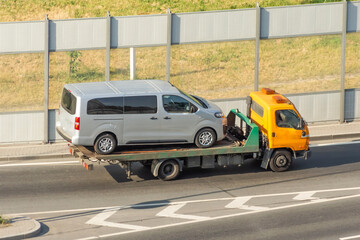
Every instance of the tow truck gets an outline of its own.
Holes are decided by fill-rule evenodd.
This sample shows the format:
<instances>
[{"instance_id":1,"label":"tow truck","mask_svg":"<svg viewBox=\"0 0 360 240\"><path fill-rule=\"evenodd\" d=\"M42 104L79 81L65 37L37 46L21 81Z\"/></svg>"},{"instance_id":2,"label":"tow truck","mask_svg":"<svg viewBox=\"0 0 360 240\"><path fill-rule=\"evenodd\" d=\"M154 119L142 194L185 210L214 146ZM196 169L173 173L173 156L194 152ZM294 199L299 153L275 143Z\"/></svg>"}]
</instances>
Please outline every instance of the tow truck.
<instances>
[{"instance_id":1,"label":"tow truck","mask_svg":"<svg viewBox=\"0 0 360 240\"><path fill-rule=\"evenodd\" d=\"M306 123L301 116L294 105L289 99L269 88L264 88L260 91L251 92L247 99L247 115L243 114L237 109L232 109L227 116L227 122L224 128L226 136L223 140L218 142L212 148L198 148L192 145L170 146L139 147L116 152L108 155L100 155L88 148L81 146L69 145L71 153L80 159L83 165L89 170L93 169L93 162L101 163L118 164L126 171L127 177L131 180L132 172L131 168L133 163L138 162L149 167L153 176L165 181L176 179L185 168L214 168L219 165L224 167L233 165L242 166L245 160L255 159L261 162L260 166L265 169L269 168L275 172L281 172L289 169L294 159L302 158L307 159L312 155L309 146L309 131Z\"/></svg>"}]
</instances>

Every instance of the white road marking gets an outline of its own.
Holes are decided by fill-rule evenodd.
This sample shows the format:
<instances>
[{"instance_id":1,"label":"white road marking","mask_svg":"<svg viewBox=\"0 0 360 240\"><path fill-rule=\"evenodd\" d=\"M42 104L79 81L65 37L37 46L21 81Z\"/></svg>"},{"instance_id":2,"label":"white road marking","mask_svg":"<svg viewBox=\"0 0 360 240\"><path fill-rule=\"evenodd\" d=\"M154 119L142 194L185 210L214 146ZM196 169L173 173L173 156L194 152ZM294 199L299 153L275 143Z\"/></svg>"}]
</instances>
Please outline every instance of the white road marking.
<instances>
[{"instance_id":1,"label":"white road marking","mask_svg":"<svg viewBox=\"0 0 360 240\"><path fill-rule=\"evenodd\" d=\"M158 216L163 217L178 218L192 220L203 220L210 219L210 217L197 216L193 215L176 214L175 212L177 211L186 205L186 203L181 203L183 204L171 205L169 206L157 214L155 215Z\"/></svg>"},{"instance_id":2,"label":"white road marking","mask_svg":"<svg viewBox=\"0 0 360 240\"><path fill-rule=\"evenodd\" d=\"M260 211L268 209L267 207L252 206L246 205L244 204L249 201L252 197L237 197L230 203L225 206L225 208L237 208L245 210L258 211Z\"/></svg>"},{"instance_id":3,"label":"white road marking","mask_svg":"<svg viewBox=\"0 0 360 240\"><path fill-rule=\"evenodd\" d=\"M216 201L221 201L234 200L239 197L230 197L228 198L218 198L212 199L194 200L177 202L169 203L163 203L139 204L121 206L101 207L94 208L72 209L65 210L45 211L32 212L14 213L9 213L6 215L33 215L50 214L57 213L78 212L82 211L103 210L115 208L120 208L124 209L128 208L151 207L171 205L176 205L186 203L186 204L191 203L211 202ZM294 192L282 193L266 194L260 195L244 196L245 199L249 197L253 198L268 197L282 196L293 195L297 195L309 192L308 190L303 192ZM353 187L349 188L328 189L322 190L313 190L310 192L323 193L328 192L345 191L360 190L360 187Z\"/></svg>"},{"instance_id":4,"label":"white road marking","mask_svg":"<svg viewBox=\"0 0 360 240\"><path fill-rule=\"evenodd\" d=\"M310 192L304 192L299 194L292 199L295 200L315 200L320 198L312 197L316 192L314 191Z\"/></svg>"},{"instance_id":5,"label":"white road marking","mask_svg":"<svg viewBox=\"0 0 360 240\"><path fill-rule=\"evenodd\" d=\"M4 164L0 165L0 167L13 167L28 166L32 166L47 165L64 164L75 163L79 163L79 161L59 161L55 162L43 162L31 163L27 163L11 164Z\"/></svg>"},{"instance_id":6,"label":"white road marking","mask_svg":"<svg viewBox=\"0 0 360 240\"><path fill-rule=\"evenodd\" d=\"M341 238L340 239L340 240L344 240L355 239L359 238L360 240L360 235L355 235L357 236L352 236Z\"/></svg>"},{"instance_id":7,"label":"white road marking","mask_svg":"<svg viewBox=\"0 0 360 240\"><path fill-rule=\"evenodd\" d=\"M136 225L124 224L104 221L120 210L122 208L111 208L113 209L108 209L98 214L85 223L87 224L96 225L108 227L112 227L119 228L135 230L139 231L142 230L146 230L150 228Z\"/></svg>"},{"instance_id":8,"label":"white road marking","mask_svg":"<svg viewBox=\"0 0 360 240\"><path fill-rule=\"evenodd\" d=\"M260 211L252 211L246 212L227 215L215 217L209 218L211 219L201 220L194 220L186 222L170 224L166 225L152 227L148 229L144 230L134 230L115 233L102 235L98 236L98 238L103 238L116 236L128 234L136 232L140 232L144 231L160 229L171 227L184 225L202 222L209 221L217 220L227 218L258 213L262 212L275 211L275 210L291 208L315 204L321 202L328 202L340 200L353 198L360 197L360 193L356 195L348 196L336 198L320 200L316 201L312 201L301 203L290 205L272 208Z\"/></svg>"},{"instance_id":9,"label":"white road marking","mask_svg":"<svg viewBox=\"0 0 360 240\"><path fill-rule=\"evenodd\" d=\"M345 145L360 144L360 141L354 141L352 142L348 142L332 143L316 144L312 145L314 144L310 144L310 148L318 147L331 146Z\"/></svg>"}]
</instances>

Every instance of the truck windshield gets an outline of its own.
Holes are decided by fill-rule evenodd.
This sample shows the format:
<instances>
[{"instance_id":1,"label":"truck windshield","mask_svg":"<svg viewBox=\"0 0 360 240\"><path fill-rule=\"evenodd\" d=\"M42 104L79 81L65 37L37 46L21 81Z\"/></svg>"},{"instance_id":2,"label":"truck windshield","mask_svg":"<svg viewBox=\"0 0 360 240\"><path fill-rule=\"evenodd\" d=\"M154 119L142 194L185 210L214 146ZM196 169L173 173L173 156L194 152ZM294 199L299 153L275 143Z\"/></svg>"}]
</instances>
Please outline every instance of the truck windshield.
<instances>
[{"instance_id":1,"label":"truck windshield","mask_svg":"<svg viewBox=\"0 0 360 240\"><path fill-rule=\"evenodd\" d=\"M278 127L288 128L301 129L301 121L298 115L297 114L294 110L277 110L275 113L276 123Z\"/></svg>"}]
</instances>

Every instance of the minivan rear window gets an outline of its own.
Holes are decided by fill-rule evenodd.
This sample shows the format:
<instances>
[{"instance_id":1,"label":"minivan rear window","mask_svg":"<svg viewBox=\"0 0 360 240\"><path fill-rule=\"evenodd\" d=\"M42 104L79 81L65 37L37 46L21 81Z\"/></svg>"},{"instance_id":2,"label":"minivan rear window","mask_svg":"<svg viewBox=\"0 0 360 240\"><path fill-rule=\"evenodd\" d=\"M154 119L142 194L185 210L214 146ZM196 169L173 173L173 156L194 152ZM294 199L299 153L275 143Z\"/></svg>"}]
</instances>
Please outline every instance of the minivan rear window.
<instances>
[{"instance_id":1,"label":"minivan rear window","mask_svg":"<svg viewBox=\"0 0 360 240\"><path fill-rule=\"evenodd\" d=\"M87 114L91 115L110 114L123 114L123 104L124 98L122 97L112 97L110 98L98 98L88 101L87 108Z\"/></svg>"},{"instance_id":2,"label":"minivan rear window","mask_svg":"<svg viewBox=\"0 0 360 240\"><path fill-rule=\"evenodd\" d=\"M128 97L124 97L124 113L127 114L147 114L156 113L157 111L157 96L130 96Z\"/></svg>"},{"instance_id":3,"label":"minivan rear window","mask_svg":"<svg viewBox=\"0 0 360 240\"><path fill-rule=\"evenodd\" d=\"M76 98L68 89L64 88L63 91L61 101L61 105L66 111L72 115L74 115L76 111Z\"/></svg>"}]
</instances>

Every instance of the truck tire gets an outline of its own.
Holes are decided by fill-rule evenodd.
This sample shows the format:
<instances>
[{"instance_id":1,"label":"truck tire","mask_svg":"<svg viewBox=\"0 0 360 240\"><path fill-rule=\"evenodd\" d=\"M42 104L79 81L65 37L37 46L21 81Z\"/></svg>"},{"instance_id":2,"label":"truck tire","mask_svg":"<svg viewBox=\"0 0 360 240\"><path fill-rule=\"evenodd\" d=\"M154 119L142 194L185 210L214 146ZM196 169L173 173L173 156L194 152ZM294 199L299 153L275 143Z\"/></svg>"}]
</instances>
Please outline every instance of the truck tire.
<instances>
[{"instance_id":1,"label":"truck tire","mask_svg":"<svg viewBox=\"0 0 360 240\"><path fill-rule=\"evenodd\" d=\"M117 143L115 138L112 134L106 133L104 133L100 135L99 136L96 140L94 146L96 153L104 155L111 154L115 149L117 145Z\"/></svg>"},{"instance_id":2,"label":"truck tire","mask_svg":"<svg viewBox=\"0 0 360 240\"><path fill-rule=\"evenodd\" d=\"M282 172L288 170L291 165L292 161L292 157L290 152L286 150L278 150L274 152L270 160L269 166L270 164L270 169L275 172Z\"/></svg>"},{"instance_id":3,"label":"truck tire","mask_svg":"<svg viewBox=\"0 0 360 240\"><path fill-rule=\"evenodd\" d=\"M215 131L209 128L205 128L203 129L202 129L196 134L195 141L196 146L200 148L207 148L213 146L213 145L216 141L216 135Z\"/></svg>"},{"instance_id":4,"label":"truck tire","mask_svg":"<svg viewBox=\"0 0 360 240\"><path fill-rule=\"evenodd\" d=\"M171 159L169 160L165 160L161 165L159 168L158 173L158 178L162 180L167 181L172 180L177 178L180 172L180 168L179 163L175 160Z\"/></svg>"}]
</instances>

